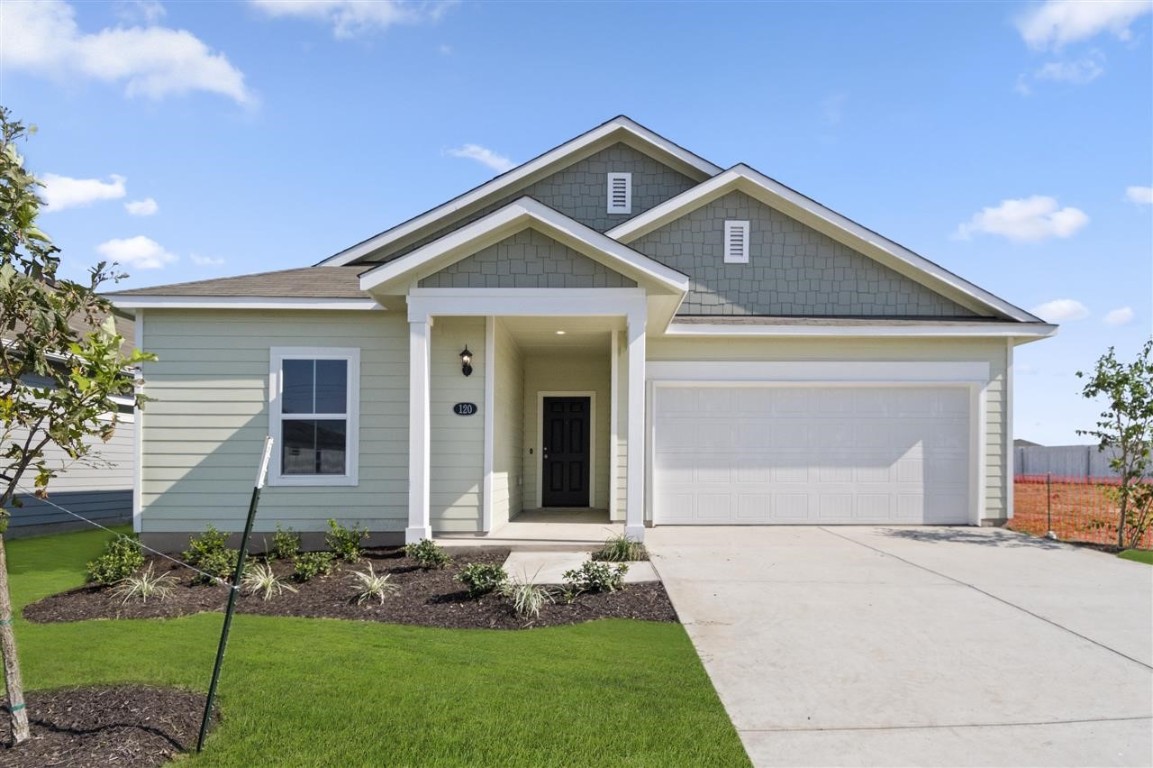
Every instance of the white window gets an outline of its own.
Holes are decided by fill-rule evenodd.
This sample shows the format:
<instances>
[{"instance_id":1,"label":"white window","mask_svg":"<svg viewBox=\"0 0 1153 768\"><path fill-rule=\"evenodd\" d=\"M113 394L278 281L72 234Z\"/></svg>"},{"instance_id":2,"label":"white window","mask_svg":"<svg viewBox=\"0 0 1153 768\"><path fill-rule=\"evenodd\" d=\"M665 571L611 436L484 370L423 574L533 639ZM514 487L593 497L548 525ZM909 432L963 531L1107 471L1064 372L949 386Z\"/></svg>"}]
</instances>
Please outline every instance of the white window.
<instances>
[{"instance_id":1,"label":"white window","mask_svg":"<svg viewBox=\"0 0 1153 768\"><path fill-rule=\"evenodd\" d=\"M270 349L270 432L274 440L273 460L269 475L269 485L357 485L358 449L359 348L304 348L282 347Z\"/></svg>"},{"instance_id":2,"label":"white window","mask_svg":"<svg viewBox=\"0 0 1153 768\"><path fill-rule=\"evenodd\" d=\"M724 227L724 263L749 263L749 243L750 221L727 220Z\"/></svg>"},{"instance_id":3,"label":"white window","mask_svg":"<svg viewBox=\"0 0 1153 768\"><path fill-rule=\"evenodd\" d=\"M632 214L631 195L631 173L608 173L607 178L607 214Z\"/></svg>"}]
</instances>

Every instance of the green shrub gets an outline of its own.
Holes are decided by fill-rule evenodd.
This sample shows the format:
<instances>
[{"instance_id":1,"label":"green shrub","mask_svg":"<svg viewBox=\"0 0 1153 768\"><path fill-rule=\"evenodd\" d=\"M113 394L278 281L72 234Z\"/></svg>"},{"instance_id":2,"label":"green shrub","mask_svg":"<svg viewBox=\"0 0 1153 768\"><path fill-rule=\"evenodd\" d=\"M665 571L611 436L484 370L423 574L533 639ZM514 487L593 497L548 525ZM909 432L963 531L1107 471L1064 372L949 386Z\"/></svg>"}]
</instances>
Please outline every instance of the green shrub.
<instances>
[{"instance_id":1,"label":"green shrub","mask_svg":"<svg viewBox=\"0 0 1153 768\"><path fill-rule=\"evenodd\" d=\"M350 563L358 562L361 558L363 550L362 542L367 539L369 535L368 531L355 524L350 528L341 525L334 519L328 519L329 533L325 535L326 544L336 557Z\"/></svg>"},{"instance_id":2,"label":"green shrub","mask_svg":"<svg viewBox=\"0 0 1153 768\"><path fill-rule=\"evenodd\" d=\"M270 555L271 559L293 560L300 551L301 545L301 536L291 528L284 530L278 522L273 540L273 545Z\"/></svg>"},{"instance_id":3,"label":"green shrub","mask_svg":"<svg viewBox=\"0 0 1153 768\"><path fill-rule=\"evenodd\" d=\"M215 578L229 583L235 574L238 559L240 554L237 549L226 549L208 552L201 556L195 567L202 572L195 578L196 583L211 583Z\"/></svg>"},{"instance_id":4,"label":"green shrub","mask_svg":"<svg viewBox=\"0 0 1153 768\"><path fill-rule=\"evenodd\" d=\"M145 560L139 541L134 538L121 535L107 542L104 553L87 564L88 581L103 585L113 584L131 576L144 566Z\"/></svg>"},{"instance_id":5,"label":"green shrub","mask_svg":"<svg viewBox=\"0 0 1153 768\"><path fill-rule=\"evenodd\" d=\"M132 599L137 599L146 604L148 597L155 597L161 600L166 599L171 593L177 580L170 574L155 575L151 562L145 571L138 575L126 577L118 582L116 587L113 591L116 596L123 597L122 604Z\"/></svg>"},{"instance_id":6,"label":"green shrub","mask_svg":"<svg viewBox=\"0 0 1153 768\"><path fill-rule=\"evenodd\" d=\"M350 575L358 583L354 596L355 602L359 605L371 598L378 598L382 605L386 596L399 592L400 587L390 582L391 574L375 574L372 564L369 564L368 572L353 571Z\"/></svg>"},{"instance_id":7,"label":"green shrub","mask_svg":"<svg viewBox=\"0 0 1153 768\"><path fill-rule=\"evenodd\" d=\"M203 559L210 558L223 552L227 549L227 534L220 531L210 524L200 536L190 538L188 550L182 552L182 558L191 565L199 567Z\"/></svg>"},{"instance_id":8,"label":"green shrub","mask_svg":"<svg viewBox=\"0 0 1153 768\"><path fill-rule=\"evenodd\" d=\"M263 563L254 566L243 576L242 587L250 594L260 594L265 601L276 595L282 594L285 590L296 593L297 589L283 582L280 578L276 576L269 564Z\"/></svg>"},{"instance_id":9,"label":"green shrub","mask_svg":"<svg viewBox=\"0 0 1153 768\"><path fill-rule=\"evenodd\" d=\"M621 562L636 561L646 561L650 559L644 544L622 534L608 539L600 549L592 553L591 559L595 561Z\"/></svg>"},{"instance_id":10,"label":"green shrub","mask_svg":"<svg viewBox=\"0 0 1153 768\"><path fill-rule=\"evenodd\" d=\"M584 593L614 592L624 588L624 576L628 570L628 566L624 564L612 565L606 563L591 561L583 562L580 568L568 571L563 574L563 585L566 592L572 595Z\"/></svg>"},{"instance_id":11,"label":"green shrub","mask_svg":"<svg viewBox=\"0 0 1153 768\"><path fill-rule=\"evenodd\" d=\"M424 569L444 568L450 562L451 558L444 549L431 540L422 538L418 543L405 545L404 550L405 555L413 559Z\"/></svg>"},{"instance_id":12,"label":"green shrub","mask_svg":"<svg viewBox=\"0 0 1153 768\"><path fill-rule=\"evenodd\" d=\"M294 571L292 578L300 583L307 582L318 576L328 576L332 571L334 566L332 552L301 552L294 559Z\"/></svg>"},{"instance_id":13,"label":"green shrub","mask_svg":"<svg viewBox=\"0 0 1153 768\"><path fill-rule=\"evenodd\" d=\"M494 591L502 587L508 580L508 575L500 565L492 564L475 564L469 563L454 578L466 586L471 597L475 598Z\"/></svg>"}]
</instances>

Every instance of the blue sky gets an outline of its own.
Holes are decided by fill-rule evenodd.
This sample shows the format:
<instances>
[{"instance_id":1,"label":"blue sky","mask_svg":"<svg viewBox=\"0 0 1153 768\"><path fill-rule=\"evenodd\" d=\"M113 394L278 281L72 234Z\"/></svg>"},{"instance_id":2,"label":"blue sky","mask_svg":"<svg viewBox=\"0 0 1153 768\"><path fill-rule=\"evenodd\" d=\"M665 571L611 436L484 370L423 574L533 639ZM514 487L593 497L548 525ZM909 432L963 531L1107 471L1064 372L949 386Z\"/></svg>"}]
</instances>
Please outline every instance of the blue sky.
<instances>
[{"instance_id":1,"label":"blue sky","mask_svg":"<svg viewBox=\"0 0 1153 768\"><path fill-rule=\"evenodd\" d=\"M1153 1L810 3L419 3L306 0L299 2L84 2L3 0L0 4L0 103L40 130L25 148L29 164L46 182L43 227L63 250L64 272L77 277L102 257L120 260L135 287L309 265L484 181L622 112L722 167L744 162L1026 309L1062 324L1057 338L1017 348L1015 436L1049 444L1085 442L1074 430L1091 426L1099 407L1080 398L1076 370L1088 370L1110 344L1129 359L1150 333L1153 311Z\"/></svg>"}]
</instances>

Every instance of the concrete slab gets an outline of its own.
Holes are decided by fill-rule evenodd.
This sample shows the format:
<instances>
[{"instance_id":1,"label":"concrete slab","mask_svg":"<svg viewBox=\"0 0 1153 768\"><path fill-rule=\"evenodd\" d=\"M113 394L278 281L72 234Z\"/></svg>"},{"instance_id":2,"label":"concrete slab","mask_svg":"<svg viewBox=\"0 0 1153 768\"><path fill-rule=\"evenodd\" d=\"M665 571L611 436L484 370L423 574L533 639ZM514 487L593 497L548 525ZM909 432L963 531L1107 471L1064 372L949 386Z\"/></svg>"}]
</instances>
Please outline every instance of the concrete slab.
<instances>
[{"instance_id":1,"label":"concrete slab","mask_svg":"<svg viewBox=\"0 0 1153 768\"><path fill-rule=\"evenodd\" d=\"M655 528L645 537L655 566L755 764L760 765L1101 765L1153 764L1153 669L1144 661L1153 642L1153 569L1131 570L1133 564L1063 546L1032 548L1012 534L984 529L895 529L869 528ZM1086 584L1110 591L1098 596Z\"/></svg>"},{"instance_id":2,"label":"concrete slab","mask_svg":"<svg viewBox=\"0 0 1153 768\"><path fill-rule=\"evenodd\" d=\"M592 550L579 552L543 551L531 551L513 550L503 566L510 577L538 584L560 585L563 581L563 574L567 571L579 568L581 564L589 559ZM630 562L624 578L625 583L635 583L660 581L650 562Z\"/></svg>"}]
</instances>

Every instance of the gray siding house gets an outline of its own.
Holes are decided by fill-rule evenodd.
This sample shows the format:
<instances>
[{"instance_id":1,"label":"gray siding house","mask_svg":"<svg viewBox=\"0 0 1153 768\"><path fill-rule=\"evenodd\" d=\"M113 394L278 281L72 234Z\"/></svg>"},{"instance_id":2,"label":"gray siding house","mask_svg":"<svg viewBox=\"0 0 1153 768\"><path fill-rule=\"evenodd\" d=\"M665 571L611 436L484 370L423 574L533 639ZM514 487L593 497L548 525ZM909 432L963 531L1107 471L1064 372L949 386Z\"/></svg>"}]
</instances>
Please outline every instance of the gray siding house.
<instances>
[{"instance_id":1,"label":"gray siding house","mask_svg":"<svg viewBox=\"0 0 1153 768\"><path fill-rule=\"evenodd\" d=\"M1003 523L1012 510L1011 402L1014 346L1051 336L1055 327L743 164L725 170L625 117L617 117L450 201L307 268L124 291L111 297L122 310L136 313L138 346L160 356L143 367L150 406L138 419L140 457L135 478L135 526L147 540L170 544L208 524L236 531L250 491L263 438L272 434L276 446L258 525L319 532L329 516L360 523L385 539L410 541L447 533L488 536L525 510L604 510L638 540L649 526L891 523L979 525Z\"/></svg>"}]
</instances>

